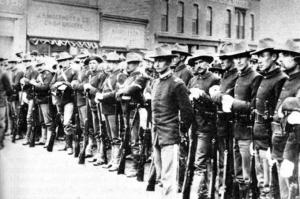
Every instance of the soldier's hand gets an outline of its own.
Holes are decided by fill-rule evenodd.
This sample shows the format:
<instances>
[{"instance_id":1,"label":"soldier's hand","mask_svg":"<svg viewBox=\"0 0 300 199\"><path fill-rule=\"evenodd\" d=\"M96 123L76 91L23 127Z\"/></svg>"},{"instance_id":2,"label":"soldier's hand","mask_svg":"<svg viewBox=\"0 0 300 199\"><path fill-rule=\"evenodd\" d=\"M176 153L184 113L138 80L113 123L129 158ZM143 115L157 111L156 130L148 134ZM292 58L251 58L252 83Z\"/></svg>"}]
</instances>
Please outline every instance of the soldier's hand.
<instances>
[{"instance_id":1,"label":"soldier's hand","mask_svg":"<svg viewBox=\"0 0 300 199\"><path fill-rule=\"evenodd\" d=\"M282 105L280 105L277 112L278 112L278 116L279 118L283 118L284 116L283 112L282 111Z\"/></svg>"},{"instance_id":2,"label":"soldier's hand","mask_svg":"<svg viewBox=\"0 0 300 199\"><path fill-rule=\"evenodd\" d=\"M74 89L76 89L77 88L79 83L78 80L73 80L71 83L71 87Z\"/></svg>"},{"instance_id":3,"label":"soldier's hand","mask_svg":"<svg viewBox=\"0 0 300 199\"><path fill-rule=\"evenodd\" d=\"M151 94L147 92L144 94L144 96L146 101L151 100Z\"/></svg>"},{"instance_id":4,"label":"soldier's hand","mask_svg":"<svg viewBox=\"0 0 300 199\"><path fill-rule=\"evenodd\" d=\"M266 153L266 157L269 163L270 166L271 164L271 166L276 163L276 160L272 158L271 150L269 146Z\"/></svg>"},{"instance_id":5,"label":"soldier's hand","mask_svg":"<svg viewBox=\"0 0 300 199\"><path fill-rule=\"evenodd\" d=\"M223 95L222 98L222 108L224 112L231 112L231 109L233 104L234 98L232 96L228 95Z\"/></svg>"},{"instance_id":6,"label":"soldier's hand","mask_svg":"<svg viewBox=\"0 0 300 199\"><path fill-rule=\"evenodd\" d=\"M202 96L206 93L204 91L198 88L191 88L190 91L191 95L190 93L189 97L191 101L195 99L196 100L200 98L200 96Z\"/></svg>"},{"instance_id":7,"label":"soldier's hand","mask_svg":"<svg viewBox=\"0 0 300 199\"><path fill-rule=\"evenodd\" d=\"M99 92L97 92L95 96L95 102L98 103L103 100L103 94Z\"/></svg>"},{"instance_id":8,"label":"soldier's hand","mask_svg":"<svg viewBox=\"0 0 300 199\"><path fill-rule=\"evenodd\" d=\"M84 83L83 87L85 91L88 90L90 90L92 87L93 86L89 83L85 84Z\"/></svg>"},{"instance_id":9,"label":"soldier's hand","mask_svg":"<svg viewBox=\"0 0 300 199\"><path fill-rule=\"evenodd\" d=\"M220 86L219 85L215 85L209 88L209 93L212 98L220 93Z\"/></svg>"},{"instance_id":10,"label":"soldier's hand","mask_svg":"<svg viewBox=\"0 0 300 199\"><path fill-rule=\"evenodd\" d=\"M28 79L24 77L20 80L20 83L23 85L25 85L29 83L29 79Z\"/></svg>"},{"instance_id":11,"label":"soldier's hand","mask_svg":"<svg viewBox=\"0 0 300 199\"><path fill-rule=\"evenodd\" d=\"M292 176L293 174L294 169L295 165L294 163L286 159L284 159L281 165L280 170L280 175L283 177L288 178Z\"/></svg>"},{"instance_id":12,"label":"soldier's hand","mask_svg":"<svg viewBox=\"0 0 300 199\"><path fill-rule=\"evenodd\" d=\"M296 111L292 111L288 116L287 118L287 122L292 125L299 124L300 124L300 112Z\"/></svg>"}]
</instances>

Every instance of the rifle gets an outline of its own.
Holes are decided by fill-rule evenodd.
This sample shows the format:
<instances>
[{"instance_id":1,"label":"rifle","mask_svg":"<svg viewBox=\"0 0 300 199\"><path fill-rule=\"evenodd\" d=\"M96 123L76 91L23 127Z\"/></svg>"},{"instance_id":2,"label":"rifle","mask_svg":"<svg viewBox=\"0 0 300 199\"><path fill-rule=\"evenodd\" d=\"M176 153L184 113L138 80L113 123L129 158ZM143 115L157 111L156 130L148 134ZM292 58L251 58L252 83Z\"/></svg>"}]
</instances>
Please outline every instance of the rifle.
<instances>
[{"instance_id":1,"label":"rifle","mask_svg":"<svg viewBox=\"0 0 300 199\"><path fill-rule=\"evenodd\" d=\"M104 164L107 164L108 160L107 156L107 152L105 144L105 136L106 138L105 129L105 124L103 124L102 119L102 106L100 101L97 105L97 111L99 122L99 128L100 132L98 136L97 137L97 141L99 148L99 153L100 151L103 155Z\"/></svg>"},{"instance_id":2,"label":"rifle","mask_svg":"<svg viewBox=\"0 0 300 199\"><path fill-rule=\"evenodd\" d=\"M217 171L217 155L216 140L214 137L212 140L212 160L211 158L212 171L209 190L208 198L213 199L215 198L215 187Z\"/></svg>"},{"instance_id":3,"label":"rifle","mask_svg":"<svg viewBox=\"0 0 300 199\"><path fill-rule=\"evenodd\" d=\"M75 91L74 96L74 104L75 108L74 106L75 115L74 113L75 117L75 123L76 127L74 139L75 146L74 147L74 157L78 157L80 152L80 144L81 132L82 134L80 125L79 110L77 104L77 91Z\"/></svg>"},{"instance_id":4,"label":"rifle","mask_svg":"<svg viewBox=\"0 0 300 199\"><path fill-rule=\"evenodd\" d=\"M221 194L220 199L225 199L226 193L227 192L226 187L226 181L227 173L228 157L228 152L227 148L224 152L224 158L223 173L222 185L221 190Z\"/></svg>"},{"instance_id":5,"label":"rifle","mask_svg":"<svg viewBox=\"0 0 300 199\"><path fill-rule=\"evenodd\" d=\"M88 115L89 103L88 98L89 100L89 93L87 90L85 94L86 96L86 102L87 117L84 122L84 131L83 142L83 146L80 152L79 157L79 162L77 163L81 164L84 164L85 162L85 152L88 144L89 130Z\"/></svg>"},{"instance_id":6,"label":"rifle","mask_svg":"<svg viewBox=\"0 0 300 199\"><path fill-rule=\"evenodd\" d=\"M11 114L12 120L12 143L16 143L15 142L16 135L18 131L17 125L18 121L17 121L18 119L15 113L14 112L13 108L11 104L7 105L9 106ZM12 101L11 103L13 103Z\"/></svg>"},{"instance_id":7,"label":"rifle","mask_svg":"<svg viewBox=\"0 0 300 199\"><path fill-rule=\"evenodd\" d=\"M156 177L156 169L154 163L154 155L152 155L152 159L151 161L150 168L148 183L146 189L146 191L155 191Z\"/></svg>"},{"instance_id":8,"label":"rifle","mask_svg":"<svg viewBox=\"0 0 300 199\"><path fill-rule=\"evenodd\" d=\"M259 196L259 191L257 185L257 180L255 166L255 156L252 152L251 156L250 167L250 177L249 192L251 191L252 197L253 199L257 199ZM250 130L251 134L252 150L255 151L254 140L253 124L254 116L254 111L252 111L250 115L250 119L251 123L248 127ZM247 194L249 195L249 193Z\"/></svg>"},{"instance_id":9,"label":"rifle","mask_svg":"<svg viewBox=\"0 0 300 199\"><path fill-rule=\"evenodd\" d=\"M34 147L35 145L35 136L36 136L38 117L37 119L38 114L37 110L38 112L36 101L35 99L36 97L35 87L33 86L32 85L33 95L33 107L32 112L33 122L33 126L32 124L31 129L29 137L29 147Z\"/></svg>"},{"instance_id":10,"label":"rifle","mask_svg":"<svg viewBox=\"0 0 300 199\"><path fill-rule=\"evenodd\" d=\"M189 142L188 151L187 166L185 171L185 175L183 183L183 189L182 191L183 195L183 199L189 199L190 197L190 193L193 180L195 167L194 166L196 150L197 150L197 137L193 127L192 126L192 130L189 133ZM193 105L194 107L194 103L192 103Z\"/></svg>"},{"instance_id":11,"label":"rifle","mask_svg":"<svg viewBox=\"0 0 300 199\"><path fill-rule=\"evenodd\" d=\"M132 126L130 126L130 111L128 110L129 108L129 103L132 97L124 96L122 98L121 104L123 101L122 111L122 115L124 119L125 117L125 132L120 148L120 161L117 174L124 174L125 170L126 157L130 152L130 148L129 144L130 138L130 133L132 129ZM134 114L132 125L134 122L137 116L138 111L136 110Z\"/></svg>"}]
</instances>

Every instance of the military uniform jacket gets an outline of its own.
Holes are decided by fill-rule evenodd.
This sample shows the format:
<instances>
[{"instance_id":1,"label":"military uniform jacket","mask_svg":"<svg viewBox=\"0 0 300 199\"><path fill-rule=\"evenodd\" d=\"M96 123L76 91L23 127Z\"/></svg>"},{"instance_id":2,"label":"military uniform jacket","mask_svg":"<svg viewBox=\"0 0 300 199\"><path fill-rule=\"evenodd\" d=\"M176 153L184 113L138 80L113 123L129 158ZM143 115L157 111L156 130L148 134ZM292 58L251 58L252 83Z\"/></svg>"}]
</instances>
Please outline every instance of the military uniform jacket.
<instances>
[{"instance_id":1,"label":"military uniform jacket","mask_svg":"<svg viewBox=\"0 0 300 199\"><path fill-rule=\"evenodd\" d=\"M10 96L12 93L12 88L8 77L0 68L0 107L2 107L6 106L6 96Z\"/></svg>"},{"instance_id":2,"label":"military uniform jacket","mask_svg":"<svg viewBox=\"0 0 300 199\"><path fill-rule=\"evenodd\" d=\"M124 83L122 86L123 94L129 96L131 96L134 102L143 104L144 102L143 95L143 91L146 86L147 82L149 79L149 77L142 73L138 71L134 71L136 72L132 72L124 82Z\"/></svg>"},{"instance_id":3,"label":"military uniform jacket","mask_svg":"<svg viewBox=\"0 0 300 199\"><path fill-rule=\"evenodd\" d=\"M111 115L115 114L115 110L116 100L115 96L116 92L120 86L124 83L127 77L127 75L123 73L119 70L115 70L117 71L113 71L105 80L101 89L102 93L103 93L102 108L103 114Z\"/></svg>"},{"instance_id":4,"label":"military uniform jacket","mask_svg":"<svg viewBox=\"0 0 300 199\"><path fill-rule=\"evenodd\" d=\"M190 80L193 76L192 72L187 68L187 65L183 64L182 65L176 66L176 68L174 70L174 75L180 78L184 81L185 85L189 85L188 84Z\"/></svg>"},{"instance_id":5,"label":"military uniform jacket","mask_svg":"<svg viewBox=\"0 0 300 199\"><path fill-rule=\"evenodd\" d=\"M260 141L256 141L256 147L266 149L270 146L270 139L272 135L271 128L271 124L272 120L270 116L273 115L278 98L280 94L281 89L287 77L280 69L278 66L277 68L265 74L264 75L262 80L258 88L256 96L255 105L255 120L253 130L254 136L254 140L262 140Z\"/></svg>"},{"instance_id":6,"label":"military uniform jacket","mask_svg":"<svg viewBox=\"0 0 300 199\"><path fill-rule=\"evenodd\" d=\"M83 67L77 74L77 78L74 78L78 80L78 84L74 89L76 90L77 96L76 102L78 107L80 107L86 105L84 90L83 85L87 83L88 83L88 74L89 72L88 67Z\"/></svg>"},{"instance_id":7,"label":"military uniform jacket","mask_svg":"<svg viewBox=\"0 0 300 199\"><path fill-rule=\"evenodd\" d=\"M33 97L33 89L32 85L28 84L26 84L23 88L23 89L27 94L27 99L29 100L33 99L34 95ZM31 70L33 71L27 72L26 71L24 77L30 80L34 80L32 79L36 80L36 79L39 74L36 70Z\"/></svg>"},{"instance_id":8,"label":"military uniform jacket","mask_svg":"<svg viewBox=\"0 0 300 199\"><path fill-rule=\"evenodd\" d=\"M39 83L39 85L35 86L35 88L37 99L37 103L44 104L45 104L49 103L50 93L50 84L53 77L53 76L52 72L46 70L39 74L39 75L37 78L37 83Z\"/></svg>"},{"instance_id":9,"label":"military uniform jacket","mask_svg":"<svg viewBox=\"0 0 300 199\"><path fill-rule=\"evenodd\" d=\"M90 106L92 110L96 110L96 103L94 99L95 99L95 94L100 91L101 86L102 88L103 83L107 76L107 74L105 73L96 71L92 72L90 71L88 74L88 78L89 78L88 82L92 85L92 87L89 92L91 98L90 99Z\"/></svg>"},{"instance_id":10,"label":"military uniform jacket","mask_svg":"<svg viewBox=\"0 0 300 199\"><path fill-rule=\"evenodd\" d=\"M227 136L227 132L231 129L230 122L233 118L233 114L231 113L224 113L222 110L221 100L222 94L228 94L232 96L234 96L234 89L236 81L238 77L238 72L236 68L231 69L227 71L226 70L221 79L220 86L220 92L221 94L215 102L217 103L217 120L216 124L217 128L217 135L220 136Z\"/></svg>"},{"instance_id":11,"label":"military uniform jacket","mask_svg":"<svg viewBox=\"0 0 300 199\"><path fill-rule=\"evenodd\" d=\"M216 131L216 127L215 123L216 119L216 106L213 102L209 95L209 88L210 88L215 85L219 85L220 83L220 78L216 76L216 75L209 71L208 71L204 73L206 74L194 76L190 81L188 85L188 89L194 88L198 88L204 91L205 91L205 95L200 97L200 99L195 102L194 103L194 110L196 114L197 128L201 130L201 132L206 133L215 133Z\"/></svg>"},{"instance_id":12,"label":"military uniform jacket","mask_svg":"<svg viewBox=\"0 0 300 199\"><path fill-rule=\"evenodd\" d=\"M77 72L76 72L70 67L66 68L68 69L62 71L58 71L54 76L50 84L51 88L51 90L55 90L57 88L53 88L53 85L57 82L64 82L68 84L68 86L73 80L77 80ZM62 97L61 98L61 105L68 104L66 103L74 102L73 90L72 89L69 85L64 92Z\"/></svg>"},{"instance_id":13,"label":"military uniform jacket","mask_svg":"<svg viewBox=\"0 0 300 199\"><path fill-rule=\"evenodd\" d=\"M183 81L171 73L163 78L154 79L152 94L152 102L151 106L152 110L152 116L154 135L154 144L162 146L170 145L175 144L179 144L180 140L179 125L179 111L182 123L182 127L186 130L190 127L190 125L193 120L193 111L192 106L189 100L188 94L188 90Z\"/></svg>"},{"instance_id":14,"label":"military uniform jacket","mask_svg":"<svg viewBox=\"0 0 300 199\"><path fill-rule=\"evenodd\" d=\"M21 91L21 86L20 81L24 76L24 72L22 71L17 71L13 74L12 81L13 87L16 92Z\"/></svg>"},{"instance_id":15,"label":"military uniform jacket","mask_svg":"<svg viewBox=\"0 0 300 199\"><path fill-rule=\"evenodd\" d=\"M232 105L232 111L234 115L234 125L233 130L235 138L241 140L250 140L251 136L251 131L248 127L253 125L253 123L250 119L250 115L252 111L254 104L257 91L259 85L262 78L263 77L251 68L249 67L240 73L235 85L234 90L234 101Z\"/></svg>"}]
</instances>

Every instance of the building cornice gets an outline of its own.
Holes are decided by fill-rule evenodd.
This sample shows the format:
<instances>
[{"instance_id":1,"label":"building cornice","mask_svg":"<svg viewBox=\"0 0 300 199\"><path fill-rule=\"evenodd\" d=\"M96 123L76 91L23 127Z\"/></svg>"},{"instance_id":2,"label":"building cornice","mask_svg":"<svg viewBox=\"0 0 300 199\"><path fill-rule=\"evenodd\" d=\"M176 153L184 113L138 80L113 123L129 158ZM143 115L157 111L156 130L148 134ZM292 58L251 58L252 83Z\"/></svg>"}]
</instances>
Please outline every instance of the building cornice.
<instances>
[{"instance_id":1,"label":"building cornice","mask_svg":"<svg viewBox=\"0 0 300 199\"><path fill-rule=\"evenodd\" d=\"M102 14L102 18L103 20L112 21L121 22L130 23L141 24L145 25L149 23L149 20L147 19L134 18L130 17L121 16L106 14Z\"/></svg>"}]
</instances>

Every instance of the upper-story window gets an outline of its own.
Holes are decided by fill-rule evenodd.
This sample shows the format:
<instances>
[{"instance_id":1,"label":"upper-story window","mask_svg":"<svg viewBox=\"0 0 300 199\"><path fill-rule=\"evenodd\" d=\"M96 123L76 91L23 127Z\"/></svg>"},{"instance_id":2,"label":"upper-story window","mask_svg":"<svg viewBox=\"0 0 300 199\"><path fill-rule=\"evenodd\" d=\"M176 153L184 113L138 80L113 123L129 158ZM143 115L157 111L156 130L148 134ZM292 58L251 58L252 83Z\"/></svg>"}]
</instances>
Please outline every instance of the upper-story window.
<instances>
[{"instance_id":1,"label":"upper-story window","mask_svg":"<svg viewBox=\"0 0 300 199\"><path fill-rule=\"evenodd\" d=\"M199 6L196 4L194 4L193 8L192 23L192 33L195 34L199 34Z\"/></svg>"},{"instance_id":2,"label":"upper-story window","mask_svg":"<svg viewBox=\"0 0 300 199\"><path fill-rule=\"evenodd\" d=\"M207 36L212 36L212 32L213 18L213 14L212 7L207 7L206 20L206 30Z\"/></svg>"},{"instance_id":3,"label":"upper-story window","mask_svg":"<svg viewBox=\"0 0 300 199\"><path fill-rule=\"evenodd\" d=\"M178 5L177 20L177 32L180 33L184 33L184 4L183 2L179 2Z\"/></svg>"},{"instance_id":4,"label":"upper-story window","mask_svg":"<svg viewBox=\"0 0 300 199\"><path fill-rule=\"evenodd\" d=\"M168 0L162 0L161 9L161 31L167 32L168 30L168 25L169 5Z\"/></svg>"},{"instance_id":5,"label":"upper-story window","mask_svg":"<svg viewBox=\"0 0 300 199\"><path fill-rule=\"evenodd\" d=\"M236 35L237 39L245 39L245 19L246 11L241 9L236 9Z\"/></svg>"},{"instance_id":6,"label":"upper-story window","mask_svg":"<svg viewBox=\"0 0 300 199\"><path fill-rule=\"evenodd\" d=\"M226 10L226 18L225 29L225 33L227 38L231 38L231 20L232 22L231 17L231 10Z\"/></svg>"},{"instance_id":7,"label":"upper-story window","mask_svg":"<svg viewBox=\"0 0 300 199\"><path fill-rule=\"evenodd\" d=\"M251 16L251 25L250 23L251 27L250 29L251 33L251 40L254 41L255 39L255 19L253 14L249 15Z\"/></svg>"}]
</instances>

